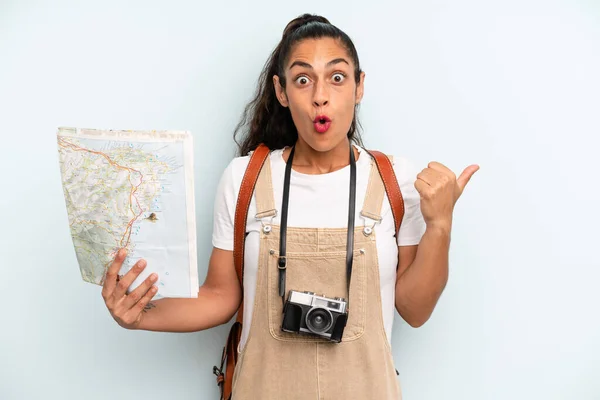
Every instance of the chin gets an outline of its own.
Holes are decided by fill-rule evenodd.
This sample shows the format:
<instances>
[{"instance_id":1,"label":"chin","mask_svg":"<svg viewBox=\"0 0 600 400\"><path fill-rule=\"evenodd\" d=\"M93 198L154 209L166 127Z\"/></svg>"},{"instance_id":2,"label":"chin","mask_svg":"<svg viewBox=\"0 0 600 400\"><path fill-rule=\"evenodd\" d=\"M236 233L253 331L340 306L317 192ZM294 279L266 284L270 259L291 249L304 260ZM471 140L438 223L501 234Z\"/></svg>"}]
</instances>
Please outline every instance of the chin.
<instances>
[{"instance_id":1,"label":"chin","mask_svg":"<svg viewBox=\"0 0 600 400\"><path fill-rule=\"evenodd\" d=\"M318 152L326 152L330 151L336 147L339 143L336 141L329 140L324 138L316 137L318 138L310 138L313 139L305 142L314 150Z\"/></svg>"},{"instance_id":2,"label":"chin","mask_svg":"<svg viewBox=\"0 0 600 400\"><path fill-rule=\"evenodd\" d=\"M301 138L312 148L316 151L321 152L327 152L332 150L343 143L348 137L344 134L334 133L330 131L323 133L318 133L313 130L308 138L306 136Z\"/></svg>"}]
</instances>

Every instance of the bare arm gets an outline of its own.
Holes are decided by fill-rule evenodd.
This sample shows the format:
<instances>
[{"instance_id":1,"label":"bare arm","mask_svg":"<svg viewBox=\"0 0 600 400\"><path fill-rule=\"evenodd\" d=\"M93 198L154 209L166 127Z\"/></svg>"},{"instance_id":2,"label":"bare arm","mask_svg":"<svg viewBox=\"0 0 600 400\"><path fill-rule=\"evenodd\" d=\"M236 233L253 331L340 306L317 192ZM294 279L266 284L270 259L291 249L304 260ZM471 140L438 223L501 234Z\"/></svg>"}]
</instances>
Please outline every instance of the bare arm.
<instances>
[{"instance_id":1,"label":"bare arm","mask_svg":"<svg viewBox=\"0 0 600 400\"><path fill-rule=\"evenodd\" d=\"M189 332L203 330L223 324L229 321L235 313L241 301L241 289L235 270L233 259L233 252L213 248L206 279L199 291L198 298L165 298L154 301L148 301L152 296L152 282L149 278L128 295L123 294L143 268L132 268L117 284L116 275L123 260L117 257L108 272L103 293L110 312L120 325L128 329L135 329L168 332ZM136 265L143 264L141 259Z\"/></svg>"},{"instance_id":2,"label":"bare arm","mask_svg":"<svg viewBox=\"0 0 600 400\"><path fill-rule=\"evenodd\" d=\"M418 246L399 247L399 269L396 282L396 308L399 313L411 326L416 327L423 325L430 317L448 280L448 257L454 206L474 173L479 169L479 165L472 165L466 168L457 179L454 173L442 164L435 162L430 162L426 168L417 175L415 186L420 195L420 206L426 225L426 230Z\"/></svg>"},{"instance_id":3,"label":"bare arm","mask_svg":"<svg viewBox=\"0 0 600 400\"><path fill-rule=\"evenodd\" d=\"M154 331L187 332L198 331L214 327L228 322L235 313L241 301L241 293L240 284L235 271L232 251L226 251L213 247L206 279L199 290L198 299L166 298L151 302L152 306L145 311L138 329Z\"/></svg>"},{"instance_id":4,"label":"bare arm","mask_svg":"<svg viewBox=\"0 0 600 400\"><path fill-rule=\"evenodd\" d=\"M450 238L449 232L442 229L428 228L422 238L419 246L399 246L399 266L395 288L396 298L395 304L398 312L407 323L414 327L418 327L424 324L430 317L446 285L448 277L448 254Z\"/></svg>"}]
</instances>

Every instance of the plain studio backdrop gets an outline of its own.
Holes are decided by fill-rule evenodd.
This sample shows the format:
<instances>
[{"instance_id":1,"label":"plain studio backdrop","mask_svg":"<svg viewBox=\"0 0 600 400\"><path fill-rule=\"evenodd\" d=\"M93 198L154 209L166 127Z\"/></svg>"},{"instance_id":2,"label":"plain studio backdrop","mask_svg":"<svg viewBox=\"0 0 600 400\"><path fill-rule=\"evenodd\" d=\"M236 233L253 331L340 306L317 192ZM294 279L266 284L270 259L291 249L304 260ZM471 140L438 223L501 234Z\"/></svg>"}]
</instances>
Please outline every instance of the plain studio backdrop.
<instances>
[{"instance_id":1,"label":"plain studio backdrop","mask_svg":"<svg viewBox=\"0 0 600 400\"><path fill-rule=\"evenodd\" d=\"M117 129L183 129L193 131L199 281L204 281L210 251L214 194L221 172L234 155L232 133L245 104L253 95L258 74L289 20L304 12L320 13L349 34L355 42L366 77L366 92L360 111L366 147L409 157L421 168L436 159L458 174L470 163L481 164L455 209L449 282L430 321L416 330L397 317L394 325L393 351L405 400L600 399L599 240L599 171L597 161L600 127L600 3L592 0L432 1L258 2L131 1L53 2L4 0L0 4L1 249L0 258L0 398L4 400L46 399L216 399L218 393L211 367L219 362L229 324L203 332L174 334L123 330L112 320L101 297L100 287L82 281L71 240L59 171L56 137L57 126Z\"/></svg>"}]
</instances>

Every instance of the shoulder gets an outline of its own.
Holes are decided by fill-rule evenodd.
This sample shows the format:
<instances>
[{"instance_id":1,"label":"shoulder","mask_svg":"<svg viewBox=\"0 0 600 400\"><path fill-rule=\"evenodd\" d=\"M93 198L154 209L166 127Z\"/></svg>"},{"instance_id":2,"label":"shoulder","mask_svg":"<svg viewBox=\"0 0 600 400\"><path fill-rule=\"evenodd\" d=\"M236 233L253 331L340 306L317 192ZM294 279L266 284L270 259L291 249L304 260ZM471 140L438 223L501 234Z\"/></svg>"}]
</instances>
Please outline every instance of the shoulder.
<instances>
[{"instance_id":1,"label":"shoulder","mask_svg":"<svg viewBox=\"0 0 600 400\"><path fill-rule=\"evenodd\" d=\"M249 163L252 154L248 154L250 155L234 157L229 163L225 169L225 172L232 176L237 176L241 174L242 176Z\"/></svg>"},{"instance_id":2,"label":"shoulder","mask_svg":"<svg viewBox=\"0 0 600 400\"><path fill-rule=\"evenodd\" d=\"M226 182L232 185L239 184L248 166L251 157L251 153L244 156L238 156L231 159L225 168L222 172L221 181Z\"/></svg>"},{"instance_id":3,"label":"shoulder","mask_svg":"<svg viewBox=\"0 0 600 400\"><path fill-rule=\"evenodd\" d=\"M223 184L233 186L237 192L238 191L253 154L253 150L246 155L234 157L227 165L222 174L221 180ZM281 157L282 149L270 150L270 156L271 162L276 161L277 157Z\"/></svg>"},{"instance_id":4,"label":"shoulder","mask_svg":"<svg viewBox=\"0 0 600 400\"><path fill-rule=\"evenodd\" d=\"M418 170L414 161L407 155L396 152L397 153L376 149L367 149L369 152L378 151L392 160L393 167L396 178L401 186L414 183ZM373 157L367 153L364 152L371 160Z\"/></svg>"},{"instance_id":5,"label":"shoulder","mask_svg":"<svg viewBox=\"0 0 600 400\"><path fill-rule=\"evenodd\" d=\"M221 199L225 198L229 201L234 201L239 191L244 172L249 162L250 156L242 156L232 158L223 170L222 170L217 189L216 197Z\"/></svg>"},{"instance_id":6,"label":"shoulder","mask_svg":"<svg viewBox=\"0 0 600 400\"><path fill-rule=\"evenodd\" d=\"M393 167L394 165L394 171L400 184L403 184L408 182L412 184L416 178L417 173L418 175L417 167L414 161L406 156L400 155L398 156L394 156Z\"/></svg>"}]
</instances>

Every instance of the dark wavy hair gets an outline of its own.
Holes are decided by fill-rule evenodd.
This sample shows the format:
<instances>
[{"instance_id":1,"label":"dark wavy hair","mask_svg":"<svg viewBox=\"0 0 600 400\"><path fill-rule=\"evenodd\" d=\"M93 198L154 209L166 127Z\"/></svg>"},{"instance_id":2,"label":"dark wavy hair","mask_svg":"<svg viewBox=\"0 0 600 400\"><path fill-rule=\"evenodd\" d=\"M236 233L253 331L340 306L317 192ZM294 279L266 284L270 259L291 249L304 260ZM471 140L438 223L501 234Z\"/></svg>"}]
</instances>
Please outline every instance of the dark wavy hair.
<instances>
[{"instance_id":1,"label":"dark wavy hair","mask_svg":"<svg viewBox=\"0 0 600 400\"><path fill-rule=\"evenodd\" d=\"M243 156L256 148L262 142L272 150L294 145L298 137L298 133L293 121L289 108L282 106L277 99L274 85L272 79L274 75L278 75L283 89L286 85L284 69L293 46L304 39L316 39L326 37L339 40L348 52L355 66L354 74L356 83L360 82L361 71L357 51L352 41L348 35L321 16L310 14L304 14L289 22L285 28L280 42L273 51L267 61L259 77L256 92L252 101L246 105L241 119L234 131L234 140L238 146L238 155ZM357 117L358 105L356 105L353 119L347 135L350 140L361 146L363 145L359 130L360 124Z\"/></svg>"}]
</instances>

